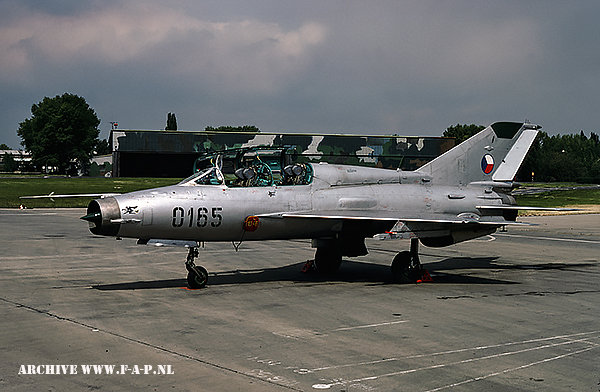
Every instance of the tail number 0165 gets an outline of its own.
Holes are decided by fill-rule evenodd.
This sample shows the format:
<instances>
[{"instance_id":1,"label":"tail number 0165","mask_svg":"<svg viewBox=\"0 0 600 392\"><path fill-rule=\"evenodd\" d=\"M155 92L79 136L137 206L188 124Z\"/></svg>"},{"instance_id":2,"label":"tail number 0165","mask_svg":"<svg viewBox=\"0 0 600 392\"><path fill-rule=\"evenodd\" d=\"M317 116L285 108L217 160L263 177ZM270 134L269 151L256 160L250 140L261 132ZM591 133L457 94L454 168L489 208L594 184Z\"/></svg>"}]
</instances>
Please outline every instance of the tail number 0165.
<instances>
[{"instance_id":1,"label":"tail number 0165","mask_svg":"<svg viewBox=\"0 0 600 392\"><path fill-rule=\"evenodd\" d=\"M209 209L206 207L200 207L196 209L192 207L186 211L183 207L174 207L172 215L172 227L183 227L187 223L186 227L193 227L194 225L197 227L218 227L222 224L223 218L222 212L224 208L220 207L212 207L209 214Z\"/></svg>"}]
</instances>

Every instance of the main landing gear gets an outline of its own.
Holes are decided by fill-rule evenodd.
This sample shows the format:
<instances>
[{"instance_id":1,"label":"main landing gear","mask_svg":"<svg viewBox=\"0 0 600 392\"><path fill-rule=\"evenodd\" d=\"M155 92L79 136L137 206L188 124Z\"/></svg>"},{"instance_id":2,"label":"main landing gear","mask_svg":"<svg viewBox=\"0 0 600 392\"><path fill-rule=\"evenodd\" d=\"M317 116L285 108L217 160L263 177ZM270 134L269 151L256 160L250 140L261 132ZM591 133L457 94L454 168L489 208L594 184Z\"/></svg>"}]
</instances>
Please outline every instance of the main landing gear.
<instances>
[{"instance_id":1,"label":"main landing gear","mask_svg":"<svg viewBox=\"0 0 600 392\"><path fill-rule=\"evenodd\" d=\"M418 254L418 248L419 240L416 238L411 238L411 244L410 251L399 252L394 258L391 265L392 277L395 282L402 283L412 283L416 282L423 276L424 270L421 265Z\"/></svg>"},{"instance_id":2,"label":"main landing gear","mask_svg":"<svg viewBox=\"0 0 600 392\"><path fill-rule=\"evenodd\" d=\"M190 247L185 264L186 268L188 271L187 280L189 288L194 289L200 289L205 287L208 281L208 273L206 269L202 266L198 266L194 263L194 259L199 256L199 252L197 247Z\"/></svg>"},{"instance_id":3,"label":"main landing gear","mask_svg":"<svg viewBox=\"0 0 600 392\"><path fill-rule=\"evenodd\" d=\"M402 283L414 283L422 279L426 271L421 265L418 254L418 250L419 240L414 237L411 241L410 251L399 252L394 258L391 265L392 277L395 282ZM315 256L315 266L318 271L326 275L331 275L337 271L341 264L342 260L342 254L334 247L330 246L318 247ZM208 273L205 268L194 263L194 259L200 255L197 247L190 247L185 264L188 273L187 278L188 286L192 289L200 289L206 287L208 280Z\"/></svg>"},{"instance_id":4,"label":"main landing gear","mask_svg":"<svg viewBox=\"0 0 600 392\"><path fill-rule=\"evenodd\" d=\"M315 254L315 259L314 263L317 270L321 273L325 275L333 275L339 268L342 262L342 257L341 253L337 250L335 246L324 246L322 247L318 247Z\"/></svg>"}]
</instances>

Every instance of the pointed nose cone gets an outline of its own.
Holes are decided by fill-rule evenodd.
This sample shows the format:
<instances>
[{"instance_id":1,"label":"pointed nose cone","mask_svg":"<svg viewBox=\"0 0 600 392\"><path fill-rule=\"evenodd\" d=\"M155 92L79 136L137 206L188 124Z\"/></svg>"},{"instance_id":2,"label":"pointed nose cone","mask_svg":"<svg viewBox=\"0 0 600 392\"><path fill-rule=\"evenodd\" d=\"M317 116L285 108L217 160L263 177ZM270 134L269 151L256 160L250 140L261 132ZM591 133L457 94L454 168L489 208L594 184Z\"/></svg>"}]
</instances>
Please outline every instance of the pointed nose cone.
<instances>
[{"instance_id":1,"label":"pointed nose cone","mask_svg":"<svg viewBox=\"0 0 600 392\"><path fill-rule=\"evenodd\" d=\"M80 217L80 219L88 221L88 222L97 223L101 222L102 218L101 216L101 212L91 212L84 216Z\"/></svg>"}]
</instances>

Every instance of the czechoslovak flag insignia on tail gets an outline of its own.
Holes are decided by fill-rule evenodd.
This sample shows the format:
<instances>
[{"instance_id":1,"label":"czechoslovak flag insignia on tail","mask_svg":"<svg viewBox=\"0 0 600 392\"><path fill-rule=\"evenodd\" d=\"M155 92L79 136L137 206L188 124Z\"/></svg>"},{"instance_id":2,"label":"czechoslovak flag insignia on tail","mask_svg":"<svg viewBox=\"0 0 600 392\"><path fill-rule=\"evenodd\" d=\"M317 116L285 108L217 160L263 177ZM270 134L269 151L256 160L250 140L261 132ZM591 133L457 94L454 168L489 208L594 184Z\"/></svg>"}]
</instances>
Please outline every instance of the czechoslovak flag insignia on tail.
<instances>
[{"instance_id":1,"label":"czechoslovak flag insignia on tail","mask_svg":"<svg viewBox=\"0 0 600 392\"><path fill-rule=\"evenodd\" d=\"M494 167L494 158L489 154L487 154L483 156L481 163L482 170L485 174L489 174L493 171Z\"/></svg>"}]
</instances>

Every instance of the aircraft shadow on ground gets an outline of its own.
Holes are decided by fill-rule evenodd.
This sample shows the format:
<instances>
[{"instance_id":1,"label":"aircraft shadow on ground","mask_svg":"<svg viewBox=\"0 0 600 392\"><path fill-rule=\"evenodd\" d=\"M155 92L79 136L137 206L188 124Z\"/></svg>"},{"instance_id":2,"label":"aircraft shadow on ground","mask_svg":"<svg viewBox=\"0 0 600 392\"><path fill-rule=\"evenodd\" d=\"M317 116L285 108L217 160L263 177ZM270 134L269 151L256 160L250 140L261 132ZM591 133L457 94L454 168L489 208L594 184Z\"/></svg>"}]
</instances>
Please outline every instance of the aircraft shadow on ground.
<instances>
[{"instance_id":1,"label":"aircraft shadow on ground","mask_svg":"<svg viewBox=\"0 0 600 392\"><path fill-rule=\"evenodd\" d=\"M434 277L435 283L484 283L480 281L488 279L475 278L479 282L469 282L470 276L444 272L444 271L463 270L484 270L507 271L541 270L554 270L567 271L576 268L583 268L596 266L598 262L592 261L588 262L572 263L559 262L538 264L518 264L496 263L497 257L492 256L490 257L474 258L466 257L457 257L447 258L439 262L427 264L424 265ZM519 282L516 282L491 280L494 282L509 284L515 284Z\"/></svg>"},{"instance_id":2,"label":"aircraft shadow on ground","mask_svg":"<svg viewBox=\"0 0 600 392\"><path fill-rule=\"evenodd\" d=\"M208 286L231 285L272 282L317 283L364 283L376 285L395 284L391 279L390 266L345 260L339 270L332 276L321 275L316 271L302 272L305 263L296 263L281 267L262 269L252 269L225 271L213 273L209 273L209 279ZM468 270L485 269L527 269L523 266L503 266L493 264L497 257L489 257L485 258L449 258L437 263L423 265L433 276L434 283L455 284L515 284L516 282L474 276ZM171 279L165 280L141 281L99 285L92 286L95 289L104 291L117 290L128 290L174 288L187 287L187 279ZM443 272L450 270L467 270L464 274Z\"/></svg>"},{"instance_id":3,"label":"aircraft shadow on ground","mask_svg":"<svg viewBox=\"0 0 600 392\"><path fill-rule=\"evenodd\" d=\"M597 265L596 260L589 260L589 262L570 263L562 262L546 263L524 264L520 263L508 264L505 262L495 263L500 258L494 255L489 257L472 258L468 257L457 257L447 258L439 262L424 264L426 268L428 267L435 271L444 270L474 269L513 270L569 270L575 268L579 268L592 267Z\"/></svg>"}]
</instances>

